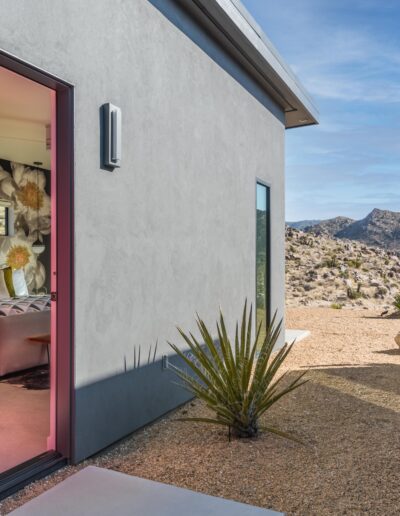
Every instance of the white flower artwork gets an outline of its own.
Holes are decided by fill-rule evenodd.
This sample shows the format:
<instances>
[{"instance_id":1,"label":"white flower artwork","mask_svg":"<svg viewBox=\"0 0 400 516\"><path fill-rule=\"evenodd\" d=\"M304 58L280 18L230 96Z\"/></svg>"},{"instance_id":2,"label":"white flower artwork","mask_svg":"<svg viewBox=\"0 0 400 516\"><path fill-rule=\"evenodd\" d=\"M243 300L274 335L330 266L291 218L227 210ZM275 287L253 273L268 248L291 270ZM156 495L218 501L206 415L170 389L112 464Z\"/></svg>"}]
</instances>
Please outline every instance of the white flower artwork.
<instances>
[{"instance_id":1,"label":"white flower artwork","mask_svg":"<svg viewBox=\"0 0 400 516\"><path fill-rule=\"evenodd\" d=\"M0 198L11 202L14 213L15 236L0 238L0 265L6 265L14 269L24 268L26 281L30 291L37 291L45 285L46 277L46 270L43 264L32 250L32 243L36 240L43 242L44 235L50 235L51 227L51 202L50 197L46 191L46 175L43 170L34 168L18 163L10 162L10 171L6 170L0 166Z\"/></svg>"}]
</instances>

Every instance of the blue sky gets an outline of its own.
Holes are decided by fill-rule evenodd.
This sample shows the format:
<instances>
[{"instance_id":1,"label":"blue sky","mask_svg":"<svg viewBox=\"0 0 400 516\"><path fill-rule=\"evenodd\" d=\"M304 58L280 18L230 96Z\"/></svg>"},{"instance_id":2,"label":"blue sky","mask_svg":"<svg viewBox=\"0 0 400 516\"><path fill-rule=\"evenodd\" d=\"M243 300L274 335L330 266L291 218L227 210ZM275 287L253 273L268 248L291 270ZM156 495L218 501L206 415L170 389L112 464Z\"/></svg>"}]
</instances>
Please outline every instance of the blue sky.
<instances>
[{"instance_id":1,"label":"blue sky","mask_svg":"<svg viewBox=\"0 0 400 516\"><path fill-rule=\"evenodd\" d=\"M286 136L286 220L315 219L344 215L360 219L375 207L400 211L400 0L241 0L311 94L320 111L320 126L288 130Z\"/></svg>"}]
</instances>

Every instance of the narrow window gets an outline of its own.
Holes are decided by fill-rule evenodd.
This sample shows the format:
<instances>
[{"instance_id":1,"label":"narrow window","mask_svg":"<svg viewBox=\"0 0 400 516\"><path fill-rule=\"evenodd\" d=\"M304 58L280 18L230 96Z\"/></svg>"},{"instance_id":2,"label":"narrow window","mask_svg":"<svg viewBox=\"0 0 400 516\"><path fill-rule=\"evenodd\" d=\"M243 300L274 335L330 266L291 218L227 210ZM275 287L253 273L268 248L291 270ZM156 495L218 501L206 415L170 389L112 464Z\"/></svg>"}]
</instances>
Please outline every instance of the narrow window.
<instances>
[{"instance_id":1,"label":"narrow window","mask_svg":"<svg viewBox=\"0 0 400 516\"><path fill-rule=\"evenodd\" d=\"M269 280L270 258L270 190L265 184L257 183L256 202L256 297L256 319L257 327L261 323L260 339L265 336L266 328L270 318L270 293Z\"/></svg>"}]
</instances>

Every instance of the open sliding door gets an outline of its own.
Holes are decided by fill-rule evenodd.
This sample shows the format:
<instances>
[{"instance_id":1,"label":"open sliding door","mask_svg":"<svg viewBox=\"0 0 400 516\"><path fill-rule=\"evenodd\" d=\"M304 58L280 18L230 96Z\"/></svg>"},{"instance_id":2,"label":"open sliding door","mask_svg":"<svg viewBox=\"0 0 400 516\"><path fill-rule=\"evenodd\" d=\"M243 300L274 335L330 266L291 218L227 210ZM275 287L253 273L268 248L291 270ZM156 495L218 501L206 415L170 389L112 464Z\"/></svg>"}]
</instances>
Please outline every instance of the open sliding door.
<instances>
[{"instance_id":1,"label":"open sliding door","mask_svg":"<svg viewBox=\"0 0 400 516\"><path fill-rule=\"evenodd\" d=\"M0 430L0 498L6 496L30 481L49 472L71 456L71 374L73 319L73 238L72 196L73 188L73 88L65 82L0 51L0 206L4 207L0 214L0 304L0 411L2 415Z\"/></svg>"}]
</instances>

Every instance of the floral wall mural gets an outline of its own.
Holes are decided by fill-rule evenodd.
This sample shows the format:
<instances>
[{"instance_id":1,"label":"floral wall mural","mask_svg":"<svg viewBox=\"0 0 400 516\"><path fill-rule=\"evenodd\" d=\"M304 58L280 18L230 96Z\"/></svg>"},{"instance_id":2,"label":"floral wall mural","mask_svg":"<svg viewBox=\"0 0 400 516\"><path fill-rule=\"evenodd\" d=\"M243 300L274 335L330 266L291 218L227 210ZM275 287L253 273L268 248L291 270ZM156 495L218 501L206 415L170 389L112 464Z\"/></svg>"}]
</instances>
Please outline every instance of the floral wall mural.
<instances>
[{"instance_id":1,"label":"floral wall mural","mask_svg":"<svg viewBox=\"0 0 400 516\"><path fill-rule=\"evenodd\" d=\"M15 235L10 237L0 237L0 266L8 266L15 270L23 268L28 288L30 293L47 292L49 288L50 244L51 217L50 182L50 171L0 159L0 199L10 202L14 212L14 221ZM33 253L32 244L38 240L45 245L45 249L41 254Z\"/></svg>"}]
</instances>

